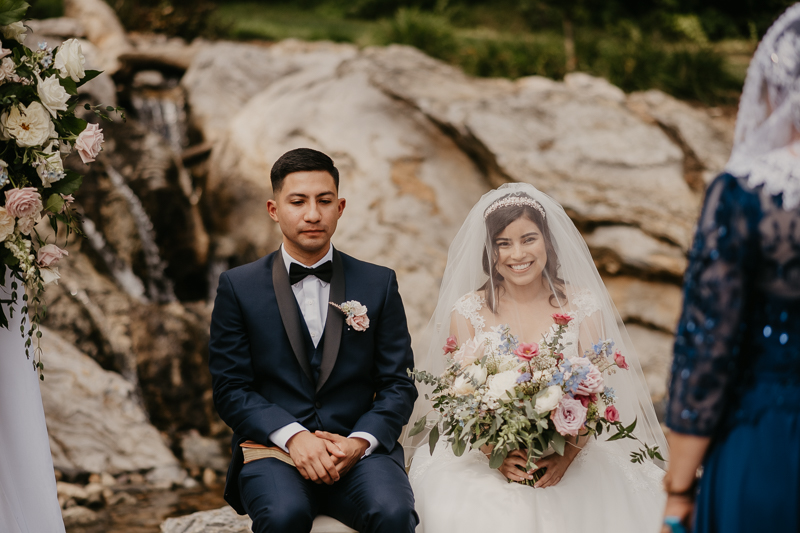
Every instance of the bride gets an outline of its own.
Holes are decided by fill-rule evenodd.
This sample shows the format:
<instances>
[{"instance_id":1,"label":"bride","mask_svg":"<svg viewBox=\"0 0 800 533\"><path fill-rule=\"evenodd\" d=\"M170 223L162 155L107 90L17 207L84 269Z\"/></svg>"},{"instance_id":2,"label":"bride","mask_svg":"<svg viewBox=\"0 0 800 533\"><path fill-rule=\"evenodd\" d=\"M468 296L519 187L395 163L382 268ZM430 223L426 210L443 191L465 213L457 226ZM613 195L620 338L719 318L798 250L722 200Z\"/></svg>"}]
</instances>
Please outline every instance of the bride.
<instances>
[{"instance_id":1,"label":"bride","mask_svg":"<svg viewBox=\"0 0 800 533\"><path fill-rule=\"evenodd\" d=\"M584 241L558 202L528 184L510 184L488 193L474 206L450 248L438 304L428 329L429 349L416 366L439 376L446 366L441 347L452 334L460 342L484 336L494 327L505 324L520 342L530 343L547 339L554 332L552 313L568 313L574 316L567 329L567 357L577 356L601 339L612 339L627 361L629 369L604 377L606 385L613 388L622 422L627 425L637 419L636 435L650 446L658 446L666 459L667 449L634 348L600 278ZM508 531L571 533L585 530L620 533L657 532L665 499L661 486L663 471L653 463L631 464L629 453L639 448L634 441L579 437L568 443L563 456L554 453L536 462L543 474L533 487L511 482L534 477L524 470L524 453L510 454L498 469L490 469L487 455L492 449L469 450L459 457L441 440L431 456L426 436L403 437L406 448L413 456L409 474L421 523L417 533ZM424 399L427 390L422 390L411 423L431 411L431 402Z\"/></svg>"}]
</instances>

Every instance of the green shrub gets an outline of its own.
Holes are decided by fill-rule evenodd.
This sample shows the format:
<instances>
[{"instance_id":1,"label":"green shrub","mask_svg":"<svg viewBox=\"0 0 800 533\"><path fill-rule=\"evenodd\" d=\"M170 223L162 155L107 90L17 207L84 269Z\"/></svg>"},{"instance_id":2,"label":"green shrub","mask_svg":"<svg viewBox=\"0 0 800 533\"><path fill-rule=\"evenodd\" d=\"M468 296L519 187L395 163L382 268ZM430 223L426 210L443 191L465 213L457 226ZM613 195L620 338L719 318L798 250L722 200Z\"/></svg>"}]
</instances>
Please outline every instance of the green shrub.
<instances>
[{"instance_id":1,"label":"green shrub","mask_svg":"<svg viewBox=\"0 0 800 533\"><path fill-rule=\"evenodd\" d=\"M565 56L562 39L558 36L545 36L536 39L523 37L504 39L481 39L469 38L461 39L455 62L471 75L486 77L504 77L515 78L532 75L537 75L560 79L565 74Z\"/></svg>"},{"instance_id":2,"label":"green shrub","mask_svg":"<svg viewBox=\"0 0 800 533\"><path fill-rule=\"evenodd\" d=\"M435 14L423 12L416 8L400 8L392 19L385 23L378 36L378 40L385 44L395 43L413 46L433 57L445 60L450 60L454 59L459 50L460 44L456 37L455 30L446 18Z\"/></svg>"},{"instance_id":3,"label":"green shrub","mask_svg":"<svg viewBox=\"0 0 800 533\"><path fill-rule=\"evenodd\" d=\"M216 2L209 0L106 0L115 10L126 30L162 33L190 40L198 36L213 37L219 36L223 30L219 25L213 15L216 9Z\"/></svg>"}]
</instances>

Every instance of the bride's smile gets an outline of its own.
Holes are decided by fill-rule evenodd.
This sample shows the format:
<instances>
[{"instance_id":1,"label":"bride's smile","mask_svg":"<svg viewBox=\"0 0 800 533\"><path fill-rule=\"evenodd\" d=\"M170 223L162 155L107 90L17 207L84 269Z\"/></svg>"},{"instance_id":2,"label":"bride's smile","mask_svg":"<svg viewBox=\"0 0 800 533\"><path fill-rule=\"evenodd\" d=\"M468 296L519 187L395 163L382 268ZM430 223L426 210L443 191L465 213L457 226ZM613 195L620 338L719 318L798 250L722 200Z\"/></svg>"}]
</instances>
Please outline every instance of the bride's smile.
<instances>
[{"instance_id":1,"label":"bride's smile","mask_svg":"<svg viewBox=\"0 0 800 533\"><path fill-rule=\"evenodd\" d=\"M525 215L508 224L495 240L495 244L498 256L497 263L498 273L511 284L522 286L527 285L540 278L547 263L547 253L544 239L541 234L541 229Z\"/></svg>"}]
</instances>

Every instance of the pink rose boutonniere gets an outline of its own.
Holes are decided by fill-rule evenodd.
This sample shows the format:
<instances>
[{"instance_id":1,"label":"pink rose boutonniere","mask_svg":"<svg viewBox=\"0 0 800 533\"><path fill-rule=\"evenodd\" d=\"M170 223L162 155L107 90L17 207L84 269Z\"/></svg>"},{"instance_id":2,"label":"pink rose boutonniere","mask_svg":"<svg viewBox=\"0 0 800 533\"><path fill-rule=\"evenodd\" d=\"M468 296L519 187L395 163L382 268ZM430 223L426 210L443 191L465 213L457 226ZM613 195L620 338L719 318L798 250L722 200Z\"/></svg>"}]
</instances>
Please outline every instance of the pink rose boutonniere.
<instances>
[{"instance_id":1,"label":"pink rose boutonniere","mask_svg":"<svg viewBox=\"0 0 800 533\"><path fill-rule=\"evenodd\" d=\"M364 332L369 326L369 319L367 316L367 307L355 300L351 300L343 303L341 305L331 302L328 303L343 312L346 317L345 323L357 331Z\"/></svg>"}]
</instances>

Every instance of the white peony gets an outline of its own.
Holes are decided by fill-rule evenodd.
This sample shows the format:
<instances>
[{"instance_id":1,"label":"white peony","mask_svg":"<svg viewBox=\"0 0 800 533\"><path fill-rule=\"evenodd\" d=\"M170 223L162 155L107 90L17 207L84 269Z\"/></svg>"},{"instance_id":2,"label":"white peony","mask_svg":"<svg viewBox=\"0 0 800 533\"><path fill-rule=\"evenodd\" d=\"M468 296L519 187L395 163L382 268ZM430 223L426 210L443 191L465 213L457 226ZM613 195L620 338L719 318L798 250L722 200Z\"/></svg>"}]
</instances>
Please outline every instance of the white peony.
<instances>
[{"instance_id":1,"label":"white peony","mask_svg":"<svg viewBox=\"0 0 800 533\"><path fill-rule=\"evenodd\" d=\"M58 284L58 279L60 279L60 275L58 271L58 267L50 267L48 268L40 268L40 273L44 284L46 285L54 282L54 283Z\"/></svg>"},{"instance_id":2,"label":"white peony","mask_svg":"<svg viewBox=\"0 0 800 533\"><path fill-rule=\"evenodd\" d=\"M48 112L40 102L32 102L27 108L21 103L0 115L0 133L4 139L15 138L18 146L25 147L42 146L51 138L56 137L56 133Z\"/></svg>"},{"instance_id":3,"label":"white peony","mask_svg":"<svg viewBox=\"0 0 800 533\"><path fill-rule=\"evenodd\" d=\"M488 375L488 371L484 366L480 365L472 364L467 367L464 371L464 375L465 374L480 386L486 382Z\"/></svg>"},{"instance_id":4,"label":"white peony","mask_svg":"<svg viewBox=\"0 0 800 533\"><path fill-rule=\"evenodd\" d=\"M68 107L67 102L70 96L60 83L58 79L55 75L49 77L43 80L37 76L37 89L39 97L44 107L49 111L53 118L57 118L57 111L66 111Z\"/></svg>"},{"instance_id":5,"label":"white peony","mask_svg":"<svg viewBox=\"0 0 800 533\"><path fill-rule=\"evenodd\" d=\"M59 71L62 78L70 77L73 81L77 82L85 76L85 71L83 66L85 62L85 58L82 52L80 43L75 39L69 39L59 47L54 60L54 67Z\"/></svg>"},{"instance_id":6,"label":"white peony","mask_svg":"<svg viewBox=\"0 0 800 533\"><path fill-rule=\"evenodd\" d=\"M488 389L486 395L490 398L496 400L508 400L507 392L512 391L515 389L519 375L518 371L505 371L490 377L488 383Z\"/></svg>"},{"instance_id":7,"label":"white peony","mask_svg":"<svg viewBox=\"0 0 800 533\"><path fill-rule=\"evenodd\" d=\"M7 211L5 207L0 207L0 242L5 241L7 237L14 233L15 221L14 217L10 215Z\"/></svg>"},{"instance_id":8,"label":"white peony","mask_svg":"<svg viewBox=\"0 0 800 533\"><path fill-rule=\"evenodd\" d=\"M540 416L550 412L556 407L563 396L563 392L560 386L550 386L545 389L541 395L537 398L534 409Z\"/></svg>"},{"instance_id":9,"label":"white peony","mask_svg":"<svg viewBox=\"0 0 800 533\"><path fill-rule=\"evenodd\" d=\"M476 389L472 382L471 378L469 376L462 374L456 378L452 387L453 393L460 396L474 393Z\"/></svg>"},{"instance_id":10,"label":"white peony","mask_svg":"<svg viewBox=\"0 0 800 533\"><path fill-rule=\"evenodd\" d=\"M4 38L7 39L13 39L23 44L26 36L27 29L21 21L18 21L6 26L2 26L1 30Z\"/></svg>"}]
</instances>

